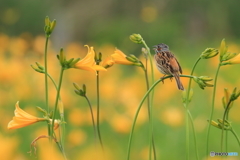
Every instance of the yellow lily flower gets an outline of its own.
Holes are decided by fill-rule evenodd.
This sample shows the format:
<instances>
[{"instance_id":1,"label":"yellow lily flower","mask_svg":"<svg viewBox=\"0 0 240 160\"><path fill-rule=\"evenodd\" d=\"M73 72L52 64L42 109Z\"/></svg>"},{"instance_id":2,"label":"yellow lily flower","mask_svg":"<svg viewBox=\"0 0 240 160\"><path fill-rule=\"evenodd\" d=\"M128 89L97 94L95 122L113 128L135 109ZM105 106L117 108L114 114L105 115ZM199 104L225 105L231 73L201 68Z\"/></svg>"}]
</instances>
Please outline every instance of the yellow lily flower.
<instances>
[{"instance_id":1,"label":"yellow lily flower","mask_svg":"<svg viewBox=\"0 0 240 160\"><path fill-rule=\"evenodd\" d=\"M115 49L114 54L111 55L111 56L115 62L115 63L120 64L129 65L133 65L134 63L126 59L127 56L120 50L119 49Z\"/></svg>"},{"instance_id":2,"label":"yellow lily flower","mask_svg":"<svg viewBox=\"0 0 240 160\"><path fill-rule=\"evenodd\" d=\"M231 58L228 62L228 64L240 64L240 54L237 55L237 56L232 59Z\"/></svg>"},{"instance_id":3,"label":"yellow lily flower","mask_svg":"<svg viewBox=\"0 0 240 160\"><path fill-rule=\"evenodd\" d=\"M14 115L13 120L11 120L8 124L8 129L15 129L24 127L40 121L44 121L48 120L44 118L39 118L31 115L26 112L19 107L19 102L17 102L15 106L16 108L14 112L15 116Z\"/></svg>"},{"instance_id":4,"label":"yellow lily flower","mask_svg":"<svg viewBox=\"0 0 240 160\"><path fill-rule=\"evenodd\" d=\"M75 64L74 67L74 68L79 69L90 71L106 71L106 69L104 67L97 65L96 64L94 57L95 59L95 52L93 47L90 47L90 49L88 45L85 45L88 49L88 52L86 56Z\"/></svg>"}]
</instances>

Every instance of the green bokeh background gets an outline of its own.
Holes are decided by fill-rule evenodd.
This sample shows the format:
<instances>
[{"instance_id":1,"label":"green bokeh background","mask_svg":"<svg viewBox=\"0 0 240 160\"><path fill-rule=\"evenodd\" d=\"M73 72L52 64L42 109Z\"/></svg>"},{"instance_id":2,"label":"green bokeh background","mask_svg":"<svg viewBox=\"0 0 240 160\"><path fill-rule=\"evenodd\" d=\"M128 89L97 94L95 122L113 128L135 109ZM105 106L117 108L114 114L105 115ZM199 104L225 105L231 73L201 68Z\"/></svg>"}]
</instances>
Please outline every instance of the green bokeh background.
<instances>
[{"instance_id":1,"label":"green bokeh background","mask_svg":"<svg viewBox=\"0 0 240 160\"><path fill-rule=\"evenodd\" d=\"M184 0L180 1L154 0L147 1L141 0L93 0L83 1L73 0L69 1L57 0L48 1L40 0L9 1L0 0L0 9L1 58L0 83L0 113L2 120L0 127L0 147L2 158L7 160L28 159L37 159L34 155L30 156L26 153L32 140L47 130L38 131L39 128L44 128L46 124L37 124L20 129L10 131L5 128L12 117L16 101L20 100L20 107L36 115L42 116L35 110L34 106L40 106L44 108L44 76L34 72L29 66L36 61L42 62L42 52L35 48L44 48L44 43L37 43L44 33L43 29L45 15L57 20L57 25L51 37L50 53L50 62L51 72L57 81L59 71L58 63L55 57L61 47L66 49L69 58L78 55L82 58L87 52L82 48L84 44L93 45L97 52L102 52L105 57L113 53L115 46L127 54L132 54L141 57L141 45L133 44L128 37L133 33L140 33L150 48L159 43L167 43L178 58L185 74L189 74L192 66L201 53L208 47L219 48L221 40L225 38L230 52L240 52L240 18L239 1L208 0L196 1ZM114 65L108 72L101 75L101 100L102 114L101 127L103 140L106 147L108 159L121 160L126 158L129 128L132 124L132 118L145 91L144 73L137 67ZM66 152L70 159L91 159L96 151L94 147L94 137L89 119L89 111L86 101L74 94L72 82L87 85L89 95L94 107L96 107L95 80L94 73L73 70L66 73L64 79L62 95L66 108L65 112L67 121ZM175 82L166 80L164 84L159 84L156 89L153 109L154 129L158 159L186 159L185 142L185 131L184 110L181 100L181 92L176 89ZM205 159L207 120L210 112L212 92L212 88L201 89L194 83L194 95L190 107L196 129L200 159ZM221 99L224 94L223 89L228 87L230 91L235 87L239 87L239 65L221 67L216 99L216 106L214 119L221 118L223 113ZM146 107L141 111L142 117L134 133L132 152L132 159L141 160L147 159L149 139L147 112ZM214 78L218 58L201 61L196 70L196 75L207 75ZM210 150L220 152L220 130L212 127L210 137ZM237 133L240 133L239 103L237 99L229 116ZM240 152L236 141L230 133L228 148L231 152ZM190 137L190 159L195 159L192 131ZM51 99L54 103L55 89L51 88ZM155 70L155 79L163 76ZM185 87L188 79L183 79ZM77 47L76 51L70 47ZM232 157L233 160L240 157Z\"/></svg>"}]
</instances>

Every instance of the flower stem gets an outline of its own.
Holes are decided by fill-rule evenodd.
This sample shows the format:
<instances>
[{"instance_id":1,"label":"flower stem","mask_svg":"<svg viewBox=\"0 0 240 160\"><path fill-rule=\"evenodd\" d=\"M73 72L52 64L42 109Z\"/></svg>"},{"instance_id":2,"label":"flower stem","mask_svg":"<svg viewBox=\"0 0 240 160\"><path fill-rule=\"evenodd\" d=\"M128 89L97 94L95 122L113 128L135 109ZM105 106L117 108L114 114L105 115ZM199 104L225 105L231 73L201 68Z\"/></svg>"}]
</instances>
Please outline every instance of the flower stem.
<instances>
[{"instance_id":1,"label":"flower stem","mask_svg":"<svg viewBox=\"0 0 240 160\"><path fill-rule=\"evenodd\" d=\"M58 105L58 102L60 97L60 93L62 82L64 70L65 69L61 68L59 82L59 84L57 88L57 93L55 103L53 115L52 119L51 134L52 139L54 136L54 124L56 117ZM64 150L61 150L64 155L65 155ZM61 140L64 140L62 139L64 138L60 137ZM64 134L60 135L63 136L63 135Z\"/></svg>"},{"instance_id":2,"label":"flower stem","mask_svg":"<svg viewBox=\"0 0 240 160\"><path fill-rule=\"evenodd\" d=\"M171 76L166 76L156 81L149 89L145 94L140 102L140 103L137 110L133 120L133 124L131 129L128 145L127 156L127 160L131 159L130 158L130 153L132 142L133 133L136 123L137 118L145 99L147 98L150 93L155 87L158 83L168 78L174 77L170 75ZM187 75L180 75L180 77L184 77L193 78L193 76Z\"/></svg>"},{"instance_id":3,"label":"flower stem","mask_svg":"<svg viewBox=\"0 0 240 160\"><path fill-rule=\"evenodd\" d=\"M152 111L152 107L154 96L154 91L153 89L151 96L151 100L149 104L149 119L150 127L149 132L150 132L149 136L150 134L150 147L149 156L149 160L151 160L152 152L152 146L153 148L154 160L156 160L156 153L154 141L153 132L153 122ZM147 49L148 57L150 61L151 78L151 84L154 84L154 74L153 65L152 56L149 48L144 40L142 42L146 49ZM147 72L147 67L146 70Z\"/></svg>"},{"instance_id":4,"label":"flower stem","mask_svg":"<svg viewBox=\"0 0 240 160\"><path fill-rule=\"evenodd\" d=\"M224 127L225 121L226 120L228 119L226 119L230 108L229 107L232 102L231 100L230 100L227 105L224 111L223 117L222 121L223 119L222 125L221 140L221 152L223 152L223 145L224 133L224 129L225 125ZM226 142L225 146L227 144L227 140ZM227 150L226 151L227 153Z\"/></svg>"},{"instance_id":5,"label":"flower stem","mask_svg":"<svg viewBox=\"0 0 240 160\"><path fill-rule=\"evenodd\" d=\"M48 98L48 69L47 58L47 54L48 46L49 36L46 35L45 48L44 56L45 70L45 92L46 106L48 113L49 113Z\"/></svg>"},{"instance_id":6,"label":"flower stem","mask_svg":"<svg viewBox=\"0 0 240 160\"><path fill-rule=\"evenodd\" d=\"M237 140L237 141L239 145L240 148L240 141L238 136L234 130L233 131L233 127L230 131L231 131Z\"/></svg>"},{"instance_id":7,"label":"flower stem","mask_svg":"<svg viewBox=\"0 0 240 160\"><path fill-rule=\"evenodd\" d=\"M96 141L96 137L97 135L95 122L92 108L91 104L87 96L86 95L84 96L89 106L91 115L92 121L94 132L95 141Z\"/></svg>"},{"instance_id":8,"label":"flower stem","mask_svg":"<svg viewBox=\"0 0 240 160\"><path fill-rule=\"evenodd\" d=\"M102 141L101 137L100 128L100 123L99 119L100 115L100 100L99 85L99 71L97 71L97 76L96 81L97 85L96 83L97 87L97 131L99 140L102 150L104 150Z\"/></svg>"},{"instance_id":9,"label":"flower stem","mask_svg":"<svg viewBox=\"0 0 240 160\"><path fill-rule=\"evenodd\" d=\"M211 112L209 118L209 122L213 121L212 120L214 109L215 99L217 84L217 80L219 72L221 65L221 63L219 63L216 73L214 81L214 85L213 92L212 101ZM211 123L208 123L207 135L206 146L206 156L210 155L209 154L208 150L209 148L209 140L211 125Z\"/></svg>"},{"instance_id":10,"label":"flower stem","mask_svg":"<svg viewBox=\"0 0 240 160\"><path fill-rule=\"evenodd\" d=\"M199 159L198 156L197 142L196 137L195 128L194 128L192 116L189 110L188 111L189 99L190 91L191 87L192 79L190 79L188 85L186 100L186 103L184 104L186 111L186 147L187 159L189 159L189 122L188 124L189 120L188 118L190 118L190 119L192 126L194 138L195 148L196 155L196 159ZM195 69L198 63L201 59L201 57L199 57L196 62L195 62L190 75L193 75Z\"/></svg>"},{"instance_id":11,"label":"flower stem","mask_svg":"<svg viewBox=\"0 0 240 160\"><path fill-rule=\"evenodd\" d=\"M147 69L148 69L148 65L147 61L148 61L146 58L145 68L143 68L145 74L145 78L146 82L147 92L149 89L149 83ZM153 150L154 160L156 160L156 151L155 146L153 132L150 136L150 142L151 140L152 142L152 146ZM149 122L151 119L151 114L152 110L151 112L152 107L150 107L151 105L150 101L150 97L148 95L147 100L148 112ZM149 160L151 160L151 155L150 157L152 150L151 152L151 148L150 146L149 156ZM151 146L151 142L150 143ZM151 127L150 128L151 130Z\"/></svg>"},{"instance_id":12,"label":"flower stem","mask_svg":"<svg viewBox=\"0 0 240 160\"><path fill-rule=\"evenodd\" d=\"M50 36L46 35L45 48L44 54L44 58L45 74L45 103L47 110L48 115L50 113L48 103L48 77L47 79L48 75L48 70L47 59L47 55L48 45L49 37ZM51 127L48 123L48 135L50 138L50 142L51 140L51 136L52 138L51 133Z\"/></svg>"}]
</instances>

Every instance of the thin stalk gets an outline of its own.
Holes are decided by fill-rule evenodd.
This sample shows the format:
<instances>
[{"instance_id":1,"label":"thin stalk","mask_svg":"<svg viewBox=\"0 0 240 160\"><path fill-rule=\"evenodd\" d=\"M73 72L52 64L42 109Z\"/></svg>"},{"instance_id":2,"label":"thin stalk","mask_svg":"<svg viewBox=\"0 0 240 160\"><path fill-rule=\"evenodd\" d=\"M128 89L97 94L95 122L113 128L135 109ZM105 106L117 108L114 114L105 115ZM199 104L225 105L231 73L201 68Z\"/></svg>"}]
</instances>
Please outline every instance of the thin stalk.
<instances>
[{"instance_id":1,"label":"thin stalk","mask_svg":"<svg viewBox=\"0 0 240 160\"><path fill-rule=\"evenodd\" d=\"M149 156L149 160L151 160L152 152L151 154L152 147L153 145L154 159L156 160L156 153L154 144L153 133L153 118L151 114L152 112L152 107L154 96L154 89L152 92L151 99L149 107L149 114L150 130L150 147ZM142 42L145 47L147 50L148 55L150 62L151 78L151 84L154 84L154 72L153 65L152 56L149 48L144 40Z\"/></svg>"},{"instance_id":2,"label":"thin stalk","mask_svg":"<svg viewBox=\"0 0 240 160\"><path fill-rule=\"evenodd\" d=\"M64 70L65 69L61 68L59 82L59 84L57 88L57 93L55 103L53 115L52 119L51 134L52 132L51 136L53 136L54 132L54 122L56 118L56 115L58 106L58 102L60 95L60 93L62 82Z\"/></svg>"},{"instance_id":3,"label":"thin stalk","mask_svg":"<svg viewBox=\"0 0 240 160\"><path fill-rule=\"evenodd\" d=\"M45 74L45 103L47 110L48 115L50 112L49 113L48 98L48 77L47 79L48 74L47 55L48 45L49 37L50 36L46 35L45 48L44 54L44 58ZM52 137L51 134L51 128L49 123L48 125L48 136L50 137L50 141L52 140L51 137Z\"/></svg>"},{"instance_id":4,"label":"thin stalk","mask_svg":"<svg viewBox=\"0 0 240 160\"><path fill-rule=\"evenodd\" d=\"M50 79L54 85L57 91L58 86L57 88L57 85L54 80L51 76L50 74L47 74Z\"/></svg>"},{"instance_id":5,"label":"thin stalk","mask_svg":"<svg viewBox=\"0 0 240 160\"><path fill-rule=\"evenodd\" d=\"M224 124L225 124L226 117L230 108L231 107L229 107L232 102L231 100L230 100L227 105L224 111L223 117L222 121L223 119L222 125L221 140L221 152L223 152L223 146L224 132L224 126L225 128ZM227 153L227 150L226 151Z\"/></svg>"},{"instance_id":6,"label":"thin stalk","mask_svg":"<svg viewBox=\"0 0 240 160\"><path fill-rule=\"evenodd\" d=\"M97 134L95 122L92 108L91 104L87 96L86 95L84 96L89 106L91 115L92 122L94 131L95 142L96 140Z\"/></svg>"},{"instance_id":7,"label":"thin stalk","mask_svg":"<svg viewBox=\"0 0 240 160\"><path fill-rule=\"evenodd\" d=\"M49 36L46 35L45 47L44 58L45 72L45 92L46 106L48 113L49 113L48 98L48 77L47 79L48 75L48 66L47 61L48 63L47 58L47 54L48 46Z\"/></svg>"},{"instance_id":8,"label":"thin stalk","mask_svg":"<svg viewBox=\"0 0 240 160\"><path fill-rule=\"evenodd\" d=\"M135 126L138 115L145 100L150 93L155 87L158 83L168 78L174 77L172 76L166 76L156 81L149 89L145 94L140 102L140 103L137 110L133 120L133 124L131 129L128 145L127 156L127 160L131 159L130 158L130 153L132 142L133 133ZM193 78L193 76L187 75L180 75L180 77L184 77Z\"/></svg>"},{"instance_id":9,"label":"thin stalk","mask_svg":"<svg viewBox=\"0 0 240 160\"><path fill-rule=\"evenodd\" d=\"M188 84L187 93L186 102L184 106L185 106L186 112L186 147L187 159L189 159L189 154L190 149L188 148L190 148L189 141L190 143L189 138L189 119L187 118L190 118L191 124L193 124L193 121L192 116L189 110L188 111L189 99L190 91L191 87L192 79L190 79ZM194 139L195 146L196 158L197 160L199 159L197 146L196 134L195 133L194 125L191 126L193 126L192 129L193 129ZM195 62L190 75L193 75L195 69L198 63L201 59L201 57L199 57L196 62Z\"/></svg>"},{"instance_id":10,"label":"thin stalk","mask_svg":"<svg viewBox=\"0 0 240 160\"><path fill-rule=\"evenodd\" d=\"M100 115L100 100L99 85L99 71L97 71L97 76L96 80L97 86L97 131L99 140L102 150L104 150L102 141L101 137L100 128L100 123L99 119Z\"/></svg>"},{"instance_id":11,"label":"thin stalk","mask_svg":"<svg viewBox=\"0 0 240 160\"><path fill-rule=\"evenodd\" d=\"M219 63L216 73L214 81L213 91L212 102L211 111L209 119L209 122L213 121L212 120L214 110L215 100L216 91L217 85L217 81L219 72L221 65L221 63ZM207 135L207 139L206 142L207 140L206 152L206 156L210 155L209 154L208 150L209 148L209 140L211 125L211 123L208 123Z\"/></svg>"},{"instance_id":12,"label":"thin stalk","mask_svg":"<svg viewBox=\"0 0 240 160\"><path fill-rule=\"evenodd\" d=\"M225 139L225 152L227 152L228 148L228 142L227 144L228 140L228 132L226 132ZM229 111L228 109L226 116L226 121L227 119L228 121Z\"/></svg>"},{"instance_id":13,"label":"thin stalk","mask_svg":"<svg viewBox=\"0 0 240 160\"><path fill-rule=\"evenodd\" d=\"M62 68L60 72L59 84L57 88L57 93L55 103L53 115L52 128L52 132L54 128L54 121L56 117L56 113L58 106L58 102L60 95L60 91L62 83L63 73L64 73L64 69Z\"/></svg>"},{"instance_id":14,"label":"thin stalk","mask_svg":"<svg viewBox=\"0 0 240 160\"><path fill-rule=\"evenodd\" d=\"M237 140L237 141L239 145L240 148L240 141L238 136L234 130L233 131L233 127L230 131L231 131Z\"/></svg>"},{"instance_id":15,"label":"thin stalk","mask_svg":"<svg viewBox=\"0 0 240 160\"><path fill-rule=\"evenodd\" d=\"M145 68L143 68L145 75L145 79L146 83L147 91L149 90L149 86L148 73L147 71L148 67L148 63L147 63L148 61L146 57ZM155 146L153 132L151 136L150 134L150 141L152 141L152 146L153 150L154 160L156 160L156 151ZM151 106L150 102L150 98L148 95L147 100L148 112L149 122L151 119L151 112L152 114L151 108L153 108L149 106ZM150 146L149 156L149 160L151 160L151 155L150 157L152 150L151 152L151 148ZM151 143L150 144L151 146Z\"/></svg>"}]
</instances>

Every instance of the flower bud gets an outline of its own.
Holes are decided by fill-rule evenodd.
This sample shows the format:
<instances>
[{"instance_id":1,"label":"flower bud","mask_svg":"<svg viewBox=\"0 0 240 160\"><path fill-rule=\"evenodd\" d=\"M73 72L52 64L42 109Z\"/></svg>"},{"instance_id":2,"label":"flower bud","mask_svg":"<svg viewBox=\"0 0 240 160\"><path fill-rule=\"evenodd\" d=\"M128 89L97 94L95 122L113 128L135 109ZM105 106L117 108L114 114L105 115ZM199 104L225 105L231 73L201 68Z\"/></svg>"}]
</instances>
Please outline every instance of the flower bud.
<instances>
[{"instance_id":1,"label":"flower bud","mask_svg":"<svg viewBox=\"0 0 240 160\"><path fill-rule=\"evenodd\" d=\"M45 70L44 69L40 69L32 65L30 65L34 70L40 73L45 73Z\"/></svg>"},{"instance_id":2,"label":"flower bud","mask_svg":"<svg viewBox=\"0 0 240 160\"><path fill-rule=\"evenodd\" d=\"M73 82L73 86L78 90L80 90L80 86L78 84L74 83Z\"/></svg>"},{"instance_id":3,"label":"flower bud","mask_svg":"<svg viewBox=\"0 0 240 160\"><path fill-rule=\"evenodd\" d=\"M129 37L131 41L138 44L142 44L143 43L143 39L141 35L139 34L131 34L133 35L129 35L131 36Z\"/></svg>"},{"instance_id":4,"label":"flower bud","mask_svg":"<svg viewBox=\"0 0 240 160\"><path fill-rule=\"evenodd\" d=\"M202 53L200 57L203 59L208 59L216 56L217 54L218 56L218 52L219 53L217 49L213 48L208 48L203 52Z\"/></svg>"},{"instance_id":5,"label":"flower bud","mask_svg":"<svg viewBox=\"0 0 240 160\"><path fill-rule=\"evenodd\" d=\"M220 60L222 63L222 59L223 57L226 53L228 49L227 45L226 47L225 39L224 38L221 42L219 53L220 53Z\"/></svg>"},{"instance_id":6,"label":"flower bud","mask_svg":"<svg viewBox=\"0 0 240 160\"><path fill-rule=\"evenodd\" d=\"M145 59L148 59L148 52L146 48L142 47L141 52L142 50L142 54L143 54Z\"/></svg>"},{"instance_id":7,"label":"flower bud","mask_svg":"<svg viewBox=\"0 0 240 160\"><path fill-rule=\"evenodd\" d=\"M222 61L227 61L237 56L239 53L235 53L227 52L224 56L223 54Z\"/></svg>"},{"instance_id":8,"label":"flower bud","mask_svg":"<svg viewBox=\"0 0 240 160\"><path fill-rule=\"evenodd\" d=\"M187 91L186 90L182 91L182 99L183 103L186 103L188 99L188 103L189 101L190 103L193 96L193 91L192 87L189 91L189 95L187 100Z\"/></svg>"},{"instance_id":9,"label":"flower bud","mask_svg":"<svg viewBox=\"0 0 240 160\"><path fill-rule=\"evenodd\" d=\"M46 110L42 108L37 106L36 108L41 112L44 113L45 116L47 116L47 114Z\"/></svg>"}]
</instances>

